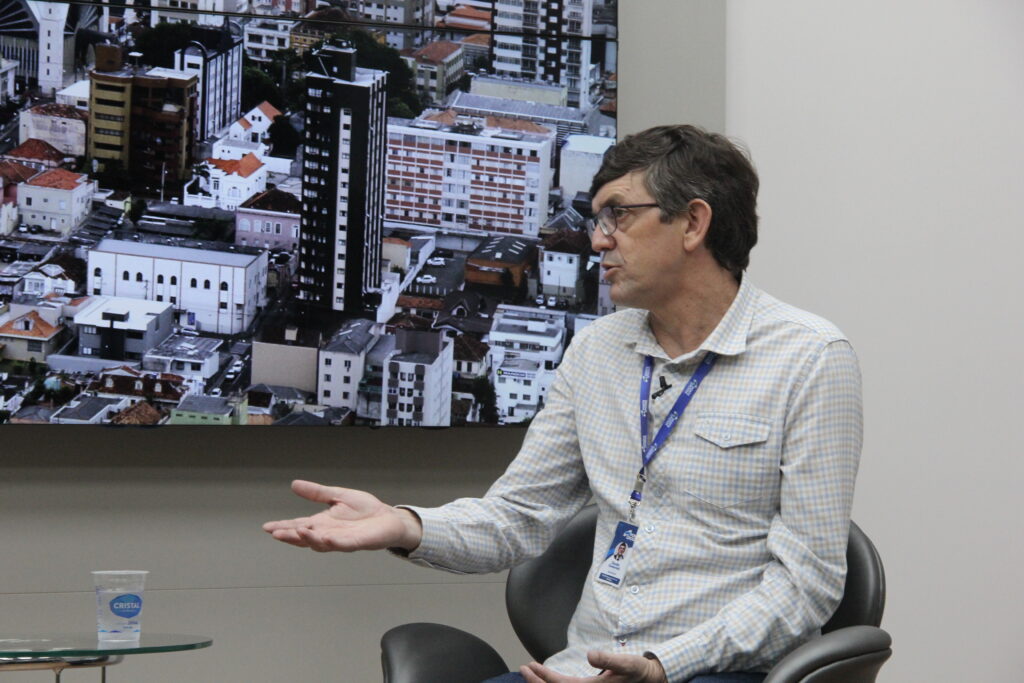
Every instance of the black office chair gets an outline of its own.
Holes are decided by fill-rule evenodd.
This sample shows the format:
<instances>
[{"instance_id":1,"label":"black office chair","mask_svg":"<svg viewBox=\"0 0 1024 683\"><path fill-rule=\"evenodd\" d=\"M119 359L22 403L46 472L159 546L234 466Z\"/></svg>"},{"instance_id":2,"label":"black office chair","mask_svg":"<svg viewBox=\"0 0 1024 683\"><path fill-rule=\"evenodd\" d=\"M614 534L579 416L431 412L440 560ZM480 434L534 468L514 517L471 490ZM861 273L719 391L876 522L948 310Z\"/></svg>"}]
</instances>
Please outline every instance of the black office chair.
<instances>
[{"instance_id":1,"label":"black office chair","mask_svg":"<svg viewBox=\"0 0 1024 683\"><path fill-rule=\"evenodd\" d=\"M890 634L879 628L885 601L884 567L875 547L859 527L851 522L847 554L848 570L844 596L834 615L822 629L823 635L806 643L775 664L764 683L873 683L882 664L892 655ZM568 625L583 590L591 562L597 514L596 506L586 506L563 530L544 553L510 570L506 585L506 607L515 632L530 655L539 662L566 647ZM381 638L384 683L477 683L510 670L495 650L481 639L458 629L434 623L411 623L391 629Z\"/></svg>"}]
</instances>

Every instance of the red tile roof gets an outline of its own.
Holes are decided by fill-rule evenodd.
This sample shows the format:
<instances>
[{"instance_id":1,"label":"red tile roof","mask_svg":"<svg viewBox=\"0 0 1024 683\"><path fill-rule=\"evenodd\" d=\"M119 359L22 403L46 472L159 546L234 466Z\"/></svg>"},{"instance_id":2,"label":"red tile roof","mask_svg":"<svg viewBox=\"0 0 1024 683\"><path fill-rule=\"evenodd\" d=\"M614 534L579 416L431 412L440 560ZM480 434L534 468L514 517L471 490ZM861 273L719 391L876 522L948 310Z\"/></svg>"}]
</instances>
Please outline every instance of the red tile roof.
<instances>
[{"instance_id":1,"label":"red tile roof","mask_svg":"<svg viewBox=\"0 0 1024 683\"><path fill-rule=\"evenodd\" d=\"M40 172L39 170L14 161L6 160L0 160L0 178L2 178L5 184L24 182Z\"/></svg>"},{"instance_id":2,"label":"red tile roof","mask_svg":"<svg viewBox=\"0 0 1024 683\"><path fill-rule=\"evenodd\" d=\"M213 158L209 158L206 160L210 165L220 169L229 174L236 174L242 177L248 177L265 164L251 151L239 160L225 160Z\"/></svg>"},{"instance_id":3,"label":"red tile roof","mask_svg":"<svg viewBox=\"0 0 1024 683\"><path fill-rule=\"evenodd\" d=\"M27 184L32 186L45 187L66 190L76 190L83 182L87 181L88 175L75 173L62 168L55 168L42 173L28 181Z\"/></svg>"},{"instance_id":4,"label":"red tile roof","mask_svg":"<svg viewBox=\"0 0 1024 683\"><path fill-rule=\"evenodd\" d=\"M480 46L489 47L491 43L491 39L489 34L481 33L475 33L464 38L461 42Z\"/></svg>"},{"instance_id":5,"label":"red tile roof","mask_svg":"<svg viewBox=\"0 0 1024 683\"><path fill-rule=\"evenodd\" d=\"M53 326L41 317L37 311L30 311L29 313L10 320L5 324L0 327L0 335L8 336L38 338L39 339L48 339L54 336L61 328L60 326ZM19 323L25 320L30 321L30 330L25 330Z\"/></svg>"},{"instance_id":6,"label":"red tile roof","mask_svg":"<svg viewBox=\"0 0 1024 683\"><path fill-rule=\"evenodd\" d=\"M65 155L52 145L46 141L35 138L30 138L23 143L15 147L6 153L5 156L10 157L60 162L64 160Z\"/></svg>"},{"instance_id":7,"label":"red tile roof","mask_svg":"<svg viewBox=\"0 0 1024 683\"><path fill-rule=\"evenodd\" d=\"M87 113L71 105L55 103L47 103L33 106L30 111L36 114L87 121L88 117Z\"/></svg>"},{"instance_id":8,"label":"red tile roof","mask_svg":"<svg viewBox=\"0 0 1024 683\"><path fill-rule=\"evenodd\" d=\"M237 122L243 127L243 129L247 130L253 126L245 117L241 117Z\"/></svg>"},{"instance_id":9,"label":"red tile roof","mask_svg":"<svg viewBox=\"0 0 1024 683\"><path fill-rule=\"evenodd\" d=\"M264 101L257 106L271 121L275 120L277 116L281 116L282 112L266 101Z\"/></svg>"},{"instance_id":10,"label":"red tile roof","mask_svg":"<svg viewBox=\"0 0 1024 683\"><path fill-rule=\"evenodd\" d=\"M453 42L445 40L438 40L430 43L413 52L412 55L418 61L439 64L461 48L461 46Z\"/></svg>"}]
</instances>

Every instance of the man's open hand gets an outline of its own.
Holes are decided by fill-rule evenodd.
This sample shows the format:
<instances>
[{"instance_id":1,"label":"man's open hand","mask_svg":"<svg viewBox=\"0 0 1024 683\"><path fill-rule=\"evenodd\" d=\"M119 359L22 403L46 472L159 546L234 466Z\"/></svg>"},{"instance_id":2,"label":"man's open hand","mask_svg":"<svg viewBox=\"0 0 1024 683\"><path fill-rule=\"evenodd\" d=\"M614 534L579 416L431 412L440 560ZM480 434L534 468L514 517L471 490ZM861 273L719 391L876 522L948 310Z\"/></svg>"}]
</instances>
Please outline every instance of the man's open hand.
<instances>
[{"instance_id":1,"label":"man's open hand","mask_svg":"<svg viewBox=\"0 0 1024 683\"><path fill-rule=\"evenodd\" d=\"M594 668L603 669L602 674L592 677L581 678L560 674L536 662L532 662L520 668L520 672L529 683L667 683L667 678L660 661L639 655L616 654L591 650L588 654L588 661Z\"/></svg>"},{"instance_id":2,"label":"man's open hand","mask_svg":"<svg viewBox=\"0 0 1024 683\"><path fill-rule=\"evenodd\" d=\"M262 528L276 539L300 547L307 547L320 552L337 551L347 552L398 547L413 551L418 546L422 537L422 528L418 518L414 513L385 504L371 494L362 491L328 486L296 479L290 487L296 494L311 501L328 505L326 510L312 516L265 523Z\"/></svg>"}]
</instances>

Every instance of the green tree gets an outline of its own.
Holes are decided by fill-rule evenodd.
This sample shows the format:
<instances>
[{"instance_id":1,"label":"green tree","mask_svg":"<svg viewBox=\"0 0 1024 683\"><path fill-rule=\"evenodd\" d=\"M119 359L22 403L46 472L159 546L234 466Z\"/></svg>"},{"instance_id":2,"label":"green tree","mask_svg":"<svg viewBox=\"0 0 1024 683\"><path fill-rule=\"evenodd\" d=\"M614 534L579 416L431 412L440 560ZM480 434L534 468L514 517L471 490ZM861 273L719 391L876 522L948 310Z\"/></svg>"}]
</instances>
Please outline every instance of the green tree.
<instances>
[{"instance_id":1,"label":"green tree","mask_svg":"<svg viewBox=\"0 0 1024 683\"><path fill-rule=\"evenodd\" d=\"M278 157L294 157L302 141L302 136L291 124L288 118L283 115L278 115L268 130L273 154Z\"/></svg>"},{"instance_id":2,"label":"green tree","mask_svg":"<svg viewBox=\"0 0 1024 683\"><path fill-rule=\"evenodd\" d=\"M480 407L480 422L487 424L497 424L498 420L498 415L496 403L496 394L494 386L487 377L478 377L473 380L471 389L474 400Z\"/></svg>"},{"instance_id":3,"label":"green tree","mask_svg":"<svg viewBox=\"0 0 1024 683\"><path fill-rule=\"evenodd\" d=\"M423 104L415 86L415 75L402 58L399 51L380 42L372 34L360 29L352 29L334 34L338 37L350 41L357 51L357 65L361 67L388 71L387 93L388 97L388 115L409 118L415 117L424 109Z\"/></svg>"},{"instance_id":4,"label":"green tree","mask_svg":"<svg viewBox=\"0 0 1024 683\"><path fill-rule=\"evenodd\" d=\"M277 108L282 110L284 103L284 99L280 88L273 78L258 67L252 66L243 67L242 78L242 111L246 112L265 101Z\"/></svg>"},{"instance_id":5,"label":"green tree","mask_svg":"<svg viewBox=\"0 0 1024 683\"><path fill-rule=\"evenodd\" d=\"M134 223L140 219L147 209L147 203L142 198L132 198L130 208L128 214L128 218Z\"/></svg>"}]
</instances>

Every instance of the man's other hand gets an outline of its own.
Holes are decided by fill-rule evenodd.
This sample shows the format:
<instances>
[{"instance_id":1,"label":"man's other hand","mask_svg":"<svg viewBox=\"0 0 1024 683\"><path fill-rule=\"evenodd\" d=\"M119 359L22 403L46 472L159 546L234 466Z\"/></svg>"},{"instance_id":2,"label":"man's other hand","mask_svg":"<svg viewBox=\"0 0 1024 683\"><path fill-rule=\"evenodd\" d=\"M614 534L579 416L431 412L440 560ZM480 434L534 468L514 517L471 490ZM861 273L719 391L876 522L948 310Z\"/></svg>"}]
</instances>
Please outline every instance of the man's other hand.
<instances>
[{"instance_id":1,"label":"man's other hand","mask_svg":"<svg viewBox=\"0 0 1024 683\"><path fill-rule=\"evenodd\" d=\"M660 661L639 655L616 654L591 650L588 654L588 661L593 667L604 670L599 675L585 678L567 676L556 672L536 662L532 662L520 668L520 672L529 683L667 683L667 678Z\"/></svg>"},{"instance_id":2,"label":"man's other hand","mask_svg":"<svg viewBox=\"0 0 1024 683\"><path fill-rule=\"evenodd\" d=\"M412 551L418 546L422 537L422 526L418 516L408 510L396 508L386 504L367 492L324 485L296 479L291 486L293 492L307 500L326 504L329 508L313 516L270 522L263 525L263 529L280 541L301 547L307 547L319 552L338 551L347 552L390 548L394 547Z\"/></svg>"}]
</instances>

